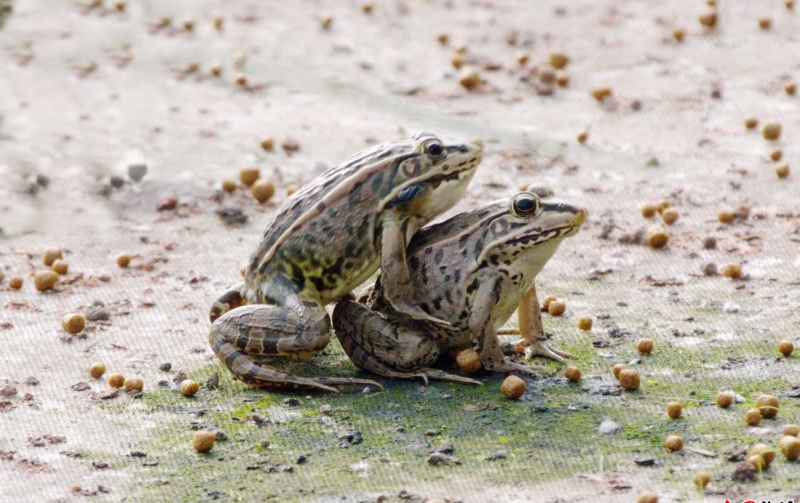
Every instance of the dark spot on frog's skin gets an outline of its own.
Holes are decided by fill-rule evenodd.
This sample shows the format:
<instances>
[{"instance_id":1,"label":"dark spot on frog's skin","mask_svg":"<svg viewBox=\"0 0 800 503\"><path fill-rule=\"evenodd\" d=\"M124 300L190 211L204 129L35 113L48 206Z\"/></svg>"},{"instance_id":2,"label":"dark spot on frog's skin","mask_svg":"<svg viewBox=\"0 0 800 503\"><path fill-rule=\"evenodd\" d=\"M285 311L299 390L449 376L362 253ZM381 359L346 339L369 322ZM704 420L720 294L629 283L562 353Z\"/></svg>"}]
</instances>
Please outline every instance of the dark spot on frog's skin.
<instances>
[{"instance_id":1,"label":"dark spot on frog's skin","mask_svg":"<svg viewBox=\"0 0 800 503\"><path fill-rule=\"evenodd\" d=\"M421 279L423 284L427 284L428 282L427 269L423 264L423 266L420 273Z\"/></svg>"},{"instance_id":2,"label":"dark spot on frog's skin","mask_svg":"<svg viewBox=\"0 0 800 503\"><path fill-rule=\"evenodd\" d=\"M428 246L425 250L425 254L431 254L433 252L433 248L432 246Z\"/></svg>"},{"instance_id":3,"label":"dark spot on frog's skin","mask_svg":"<svg viewBox=\"0 0 800 503\"><path fill-rule=\"evenodd\" d=\"M451 277L449 274L445 274L444 278L443 276L443 281L446 283L450 282ZM446 272L446 268L442 270L442 272Z\"/></svg>"},{"instance_id":4,"label":"dark spot on frog's skin","mask_svg":"<svg viewBox=\"0 0 800 503\"><path fill-rule=\"evenodd\" d=\"M458 317L460 321L468 318L469 316L469 311L467 310L462 310Z\"/></svg>"},{"instance_id":5,"label":"dark spot on frog's skin","mask_svg":"<svg viewBox=\"0 0 800 503\"><path fill-rule=\"evenodd\" d=\"M474 250L475 254L480 254L483 248L483 241L482 239L478 239L475 243Z\"/></svg>"},{"instance_id":6,"label":"dark spot on frog's skin","mask_svg":"<svg viewBox=\"0 0 800 503\"><path fill-rule=\"evenodd\" d=\"M313 284L314 284L317 291L322 291L326 288L323 281L321 277L316 276L311 276L307 279Z\"/></svg>"},{"instance_id":7,"label":"dark spot on frog's skin","mask_svg":"<svg viewBox=\"0 0 800 503\"><path fill-rule=\"evenodd\" d=\"M468 294L473 294L478 289L479 285L479 281L476 279L469 285L468 285L466 290Z\"/></svg>"},{"instance_id":8,"label":"dark spot on frog's skin","mask_svg":"<svg viewBox=\"0 0 800 503\"><path fill-rule=\"evenodd\" d=\"M292 282L296 285L298 289L302 289L305 285L305 277L300 267L293 263L289 262L291 269L291 276Z\"/></svg>"},{"instance_id":9,"label":"dark spot on frog's skin","mask_svg":"<svg viewBox=\"0 0 800 503\"><path fill-rule=\"evenodd\" d=\"M494 254L492 255L491 255L489 259L492 265L498 265L498 259L499 259L498 255Z\"/></svg>"},{"instance_id":10,"label":"dark spot on frog's skin","mask_svg":"<svg viewBox=\"0 0 800 503\"><path fill-rule=\"evenodd\" d=\"M452 293L449 289L445 291L445 298L449 304L453 304Z\"/></svg>"},{"instance_id":11,"label":"dark spot on frog's skin","mask_svg":"<svg viewBox=\"0 0 800 503\"><path fill-rule=\"evenodd\" d=\"M463 235L459 238L459 247L464 247L466 244L470 236L467 234Z\"/></svg>"},{"instance_id":12,"label":"dark spot on frog's skin","mask_svg":"<svg viewBox=\"0 0 800 503\"><path fill-rule=\"evenodd\" d=\"M349 242L345 247L344 251L346 256L351 257L355 255L357 253L358 249L356 243L352 242Z\"/></svg>"},{"instance_id":13,"label":"dark spot on frog's skin","mask_svg":"<svg viewBox=\"0 0 800 503\"><path fill-rule=\"evenodd\" d=\"M426 303L421 303L419 307L425 312L429 314L430 314L430 308L428 304Z\"/></svg>"},{"instance_id":14,"label":"dark spot on frog's skin","mask_svg":"<svg viewBox=\"0 0 800 503\"><path fill-rule=\"evenodd\" d=\"M436 310L437 310L441 309L441 305L442 299L441 297L438 297L433 300L433 305Z\"/></svg>"},{"instance_id":15,"label":"dark spot on frog's skin","mask_svg":"<svg viewBox=\"0 0 800 503\"><path fill-rule=\"evenodd\" d=\"M326 208L326 206L324 202L319 202L316 206L316 210L320 213L324 212L324 211Z\"/></svg>"},{"instance_id":16,"label":"dark spot on frog's skin","mask_svg":"<svg viewBox=\"0 0 800 503\"><path fill-rule=\"evenodd\" d=\"M413 256L408 259L408 263L410 268L413 272L418 270L420 266L420 262L418 258L414 256Z\"/></svg>"},{"instance_id":17,"label":"dark spot on frog's skin","mask_svg":"<svg viewBox=\"0 0 800 503\"><path fill-rule=\"evenodd\" d=\"M444 257L444 250L440 248L436 253L434 257L434 260L436 264L440 264Z\"/></svg>"},{"instance_id":18,"label":"dark spot on frog's skin","mask_svg":"<svg viewBox=\"0 0 800 503\"><path fill-rule=\"evenodd\" d=\"M454 282L459 282L460 280L460 271L457 269L456 269L453 274L453 278Z\"/></svg>"}]
</instances>

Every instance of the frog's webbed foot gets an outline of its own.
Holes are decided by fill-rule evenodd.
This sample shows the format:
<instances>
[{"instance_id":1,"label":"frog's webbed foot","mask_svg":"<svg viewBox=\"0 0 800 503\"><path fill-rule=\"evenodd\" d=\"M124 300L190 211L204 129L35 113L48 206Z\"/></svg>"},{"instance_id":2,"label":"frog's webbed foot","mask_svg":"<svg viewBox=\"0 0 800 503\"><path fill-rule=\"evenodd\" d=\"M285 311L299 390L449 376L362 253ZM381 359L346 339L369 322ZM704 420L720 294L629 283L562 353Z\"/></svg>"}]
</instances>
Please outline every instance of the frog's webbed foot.
<instances>
[{"instance_id":1,"label":"frog's webbed foot","mask_svg":"<svg viewBox=\"0 0 800 503\"><path fill-rule=\"evenodd\" d=\"M547 369L543 367L533 367L503 360L502 362L496 364L491 368L486 369L492 372L508 373L516 371L535 376L538 376L540 372L546 371Z\"/></svg>"},{"instance_id":2,"label":"frog's webbed foot","mask_svg":"<svg viewBox=\"0 0 800 503\"><path fill-rule=\"evenodd\" d=\"M232 369L234 376L249 386L256 387L277 389L290 388L306 388L339 393L340 390L333 386L348 385L363 385L372 386L380 390L385 389L382 385L372 380L353 378L343 378L321 377L317 378L307 377L301 377L286 373L263 364L258 364L258 376L241 375L237 373Z\"/></svg>"},{"instance_id":3,"label":"frog's webbed foot","mask_svg":"<svg viewBox=\"0 0 800 503\"><path fill-rule=\"evenodd\" d=\"M532 344L528 345L527 341L521 340L515 344L524 347L524 360L530 360L535 356L543 356L559 362L566 362L566 358L574 358L572 354L553 347L545 340L534 340Z\"/></svg>"},{"instance_id":4,"label":"frog's webbed foot","mask_svg":"<svg viewBox=\"0 0 800 503\"><path fill-rule=\"evenodd\" d=\"M431 323L441 327L453 327L450 322L437 318L427 313L419 307L412 304L401 303L399 304L392 303L391 306L397 313L414 321L423 321Z\"/></svg>"}]
</instances>

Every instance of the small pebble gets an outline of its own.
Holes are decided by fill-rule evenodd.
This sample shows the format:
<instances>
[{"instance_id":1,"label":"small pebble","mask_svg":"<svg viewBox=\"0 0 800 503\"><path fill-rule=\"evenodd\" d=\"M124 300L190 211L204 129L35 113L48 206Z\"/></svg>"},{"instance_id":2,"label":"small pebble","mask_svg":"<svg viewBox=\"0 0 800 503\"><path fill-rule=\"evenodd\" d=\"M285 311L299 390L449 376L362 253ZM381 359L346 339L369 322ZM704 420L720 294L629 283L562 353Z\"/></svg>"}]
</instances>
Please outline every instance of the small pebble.
<instances>
[{"instance_id":1,"label":"small pebble","mask_svg":"<svg viewBox=\"0 0 800 503\"><path fill-rule=\"evenodd\" d=\"M605 435L617 433L621 430L621 426L616 422L610 419L604 419L600 424L598 428L598 432L602 434L607 434Z\"/></svg>"},{"instance_id":2,"label":"small pebble","mask_svg":"<svg viewBox=\"0 0 800 503\"><path fill-rule=\"evenodd\" d=\"M703 248L706 249L716 249L717 245L717 241L716 237L708 236L703 239Z\"/></svg>"},{"instance_id":3,"label":"small pebble","mask_svg":"<svg viewBox=\"0 0 800 503\"><path fill-rule=\"evenodd\" d=\"M716 276L718 273L716 264L712 262L711 262L704 264L702 267L702 271L705 277L706 276Z\"/></svg>"},{"instance_id":4,"label":"small pebble","mask_svg":"<svg viewBox=\"0 0 800 503\"><path fill-rule=\"evenodd\" d=\"M291 137L287 137L281 142L281 146L284 151L288 153L296 152L300 149L300 145L298 141Z\"/></svg>"},{"instance_id":5,"label":"small pebble","mask_svg":"<svg viewBox=\"0 0 800 503\"><path fill-rule=\"evenodd\" d=\"M163 372L169 372L172 368L172 367L171 363L167 362L159 365L159 370Z\"/></svg>"},{"instance_id":6,"label":"small pebble","mask_svg":"<svg viewBox=\"0 0 800 503\"><path fill-rule=\"evenodd\" d=\"M134 164L128 166L128 176L131 180L135 182L139 182L147 173L148 169L147 165L143 164Z\"/></svg>"}]
</instances>

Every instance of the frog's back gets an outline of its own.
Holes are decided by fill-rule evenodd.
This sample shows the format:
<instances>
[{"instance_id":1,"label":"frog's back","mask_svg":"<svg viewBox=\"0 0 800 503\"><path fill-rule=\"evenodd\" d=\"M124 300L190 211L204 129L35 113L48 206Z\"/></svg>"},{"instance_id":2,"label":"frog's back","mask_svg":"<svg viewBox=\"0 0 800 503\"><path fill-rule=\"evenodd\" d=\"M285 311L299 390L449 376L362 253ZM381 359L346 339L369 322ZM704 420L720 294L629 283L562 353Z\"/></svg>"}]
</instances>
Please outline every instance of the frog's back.
<instances>
[{"instance_id":1,"label":"frog's back","mask_svg":"<svg viewBox=\"0 0 800 503\"><path fill-rule=\"evenodd\" d=\"M379 258L376 237L376 207L389 186L383 180L391 175L392 158L402 146L402 141L380 145L356 155L319 176L288 198L277 211L250 260L246 276L247 283L260 284L263 279L277 274L287 276L295 283L310 282L326 300L329 295L337 295L356 286L375 271ZM387 169L363 169L378 166Z\"/></svg>"}]
</instances>

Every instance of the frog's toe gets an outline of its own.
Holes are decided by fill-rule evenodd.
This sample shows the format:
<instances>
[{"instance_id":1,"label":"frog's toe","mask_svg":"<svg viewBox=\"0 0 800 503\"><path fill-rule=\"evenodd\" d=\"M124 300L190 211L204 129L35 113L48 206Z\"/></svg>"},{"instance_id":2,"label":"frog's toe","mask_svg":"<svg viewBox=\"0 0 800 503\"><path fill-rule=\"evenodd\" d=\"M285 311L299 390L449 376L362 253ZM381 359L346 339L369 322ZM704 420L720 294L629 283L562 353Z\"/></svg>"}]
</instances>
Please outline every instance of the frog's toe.
<instances>
[{"instance_id":1,"label":"frog's toe","mask_svg":"<svg viewBox=\"0 0 800 503\"><path fill-rule=\"evenodd\" d=\"M525 360L529 360L533 358L533 356L543 356L562 363L566 361L566 358L572 358L575 356L569 353L552 347L545 342L537 341L535 343L525 348L524 357Z\"/></svg>"},{"instance_id":2,"label":"frog's toe","mask_svg":"<svg viewBox=\"0 0 800 503\"><path fill-rule=\"evenodd\" d=\"M448 373L437 369L427 368L423 368L422 370L427 377L433 379L456 382L479 385L481 386L485 383L481 381L458 375Z\"/></svg>"},{"instance_id":3,"label":"frog's toe","mask_svg":"<svg viewBox=\"0 0 800 503\"><path fill-rule=\"evenodd\" d=\"M425 321L444 327L451 327L452 325L450 322L437 318L427 313L417 306L409 305L403 305L399 306L392 306L397 312L410 318L417 321Z\"/></svg>"}]
</instances>

